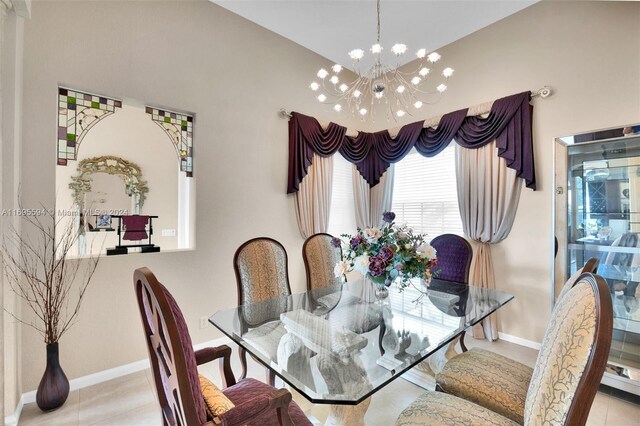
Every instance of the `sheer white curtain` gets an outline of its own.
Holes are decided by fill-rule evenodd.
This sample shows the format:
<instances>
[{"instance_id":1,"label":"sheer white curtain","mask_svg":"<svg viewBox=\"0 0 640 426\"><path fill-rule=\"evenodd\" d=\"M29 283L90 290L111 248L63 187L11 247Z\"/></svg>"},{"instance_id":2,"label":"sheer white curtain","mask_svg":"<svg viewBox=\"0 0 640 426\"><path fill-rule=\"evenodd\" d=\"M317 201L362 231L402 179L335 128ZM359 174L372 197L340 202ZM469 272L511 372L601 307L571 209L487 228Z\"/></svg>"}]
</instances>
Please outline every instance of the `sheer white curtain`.
<instances>
[{"instance_id":1,"label":"sheer white curtain","mask_svg":"<svg viewBox=\"0 0 640 426\"><path fill-rule=\"evenodd\" d=\"M363 229L367 227L374 226L378 227L382 225L382 214L387 211L391 210L392 205L394 181L394 173L395 165L391 164L387 170L382 176L379 183L372 188L359 173L355 165L352 165L354 202L355 202L356 223L358 227Z\"/></svg>"},{"instance_id":2,"label":"sheer white curtain","mask_svg":"<svg viewBox=\"0 0 640 426\"><path fill-rule=\"evenodd\" d=\"M491 245L504 240L510 233L517 209L522 184L514 169L507 168L505 160L497 156L495 141L479 149L467 149L456 146L456 167L457 187L460 210L465 236L477 242L471 266L469 282L484 288L495 289L495 280L491 254ZM474 337L479 338L485 337L490 340L496 340L498 336L496 318L494 314L483 321L482 327L476 326L473 331Z\"/></svg>"},{"instance_id":3,"label":"sheer white curtain","mask_svg":"<svg viewBox=\"0 0 640 426\"><path fill-rule=\"evenodd\" d=\"M331 202L333 174L333 156L327 157L322 157L314 154L312 162L308 169L308 172L300 184L299 190L295 194L295 202L297 221L301 235L305 239L314 234L327 232Z\"/></svg>"}]
</instances>

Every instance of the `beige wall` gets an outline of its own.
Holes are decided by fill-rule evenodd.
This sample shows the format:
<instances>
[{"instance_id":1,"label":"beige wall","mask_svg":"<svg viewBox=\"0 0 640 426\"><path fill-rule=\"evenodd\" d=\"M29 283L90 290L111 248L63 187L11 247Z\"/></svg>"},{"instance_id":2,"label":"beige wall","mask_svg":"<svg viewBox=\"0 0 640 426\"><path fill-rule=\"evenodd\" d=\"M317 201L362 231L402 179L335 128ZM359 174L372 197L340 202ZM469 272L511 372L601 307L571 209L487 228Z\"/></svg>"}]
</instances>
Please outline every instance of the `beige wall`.
<instances>
[{"instance_id":1,"label":"beige wall","mask_svg":"<svg viewBox=\"0 0 640 426\"><path fill-rule=\"evenodd\" d=\"M32 20L27 23L25 47L25 110L23 180L24 203L53 202L55 166L55 96L58 82L196 112L197 251L124 256L103 259L76 326L61 342L62 363L71 378L145 358L130 276L134 268L147 264L167 284L183 307L195 343L219 336L213 328L199 329L199 318L235 303L235 282L231 265L234 249L247 238L266 234L282 241L289 252L293 291L303 290L303 267L300 258L301 244L291 197L286 196L287 124L275 114L281 106L326 119L335 119L335 115L321 110L306 88L318 68L328 64L311 52L206 2L113 2L34 2ZM557 89L553 98L535 101L534 132L539 191L524 190L511 237L493 249L498 287L515 295L517 299L502 311L502 332L540 342L550 310L552 137L634 121L640 116L639 46L640 5L631 3L567 3L541 3L440 50L457 72L443 101L424 113L427 117L548 84ZM24 391L35 389L44 365L44 346L30 330L24 329L22 349ZM359 122L348 127L361 128Z\"/></svg>"},{"instance_id":2,"label":"beige wall","mask_svg":"<svg viewBox=\"0 0 640 426\"><path fill-rule=\"evenodd\" d=\"M445 97L427 113L429 117L527 90L534 90L546 85L553 86L555 94L547 99L534 99L534 144L538 191L523 189L514 225L508 239L492 248L497 288L515 295L515 300L500 311L500 330L504 333L537 342L541 342L551 309L551 265L553 254L551 213L553 160L553 138L618 125L638 122L640 118L640 2L541 2L439 50L447 64L456 70Z\"/></svg>"},{"instance_id":3,"label":"beige wall","mask_svg":"<svg viewBox=\"0 0 640 426\"><path fill-rule=\"evenodd\" d=\"M285 195L288 153L287 121L279 118L278 110L283 107L328 119L336 115L322 110L306 88L319 68L331 65L322 58L207 1L135 2L33 2L32 19L26 23L25 58L24 198L26 204L54 203L56 92L58 83L120 97L130 97L155 105L163 105L196 113L195 127L196 251L120 256L102 259L76 325L61 341L61 362L70 379L142 359L147 356L132 285L132 271L138 267L148 265L173 292L184 310L195 343L221 336L212 326L199 329L199 319L237 302L232 260L235 249L245 240L266 234L281 241L289 252L292 287L295 292L304 290L304 269L300 254L303 240L298 233L292 197ZM35 390L44 368L45 352L43 343L30 329L23 329L22 356L27 367L23 369L23 391Z\"/></svg>"}]
</instances>

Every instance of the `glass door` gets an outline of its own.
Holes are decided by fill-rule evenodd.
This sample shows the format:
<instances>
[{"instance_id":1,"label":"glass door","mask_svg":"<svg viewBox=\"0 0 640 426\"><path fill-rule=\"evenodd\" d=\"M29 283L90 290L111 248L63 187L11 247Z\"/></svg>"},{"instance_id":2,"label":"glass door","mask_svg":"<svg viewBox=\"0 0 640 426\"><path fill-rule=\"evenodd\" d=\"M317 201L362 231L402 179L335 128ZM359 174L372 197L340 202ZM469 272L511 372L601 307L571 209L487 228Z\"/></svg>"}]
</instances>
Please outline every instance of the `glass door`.
<instances>
[{"instance_id":1,"label":"glass door","mask_svg":"<svg viewBox=\"0 0 640 426\"><path fill-rule=\"evenodd\" d=\"M613 341L607 371L602 382L640 395L640 162L640 126L629 126L610 130L556 139L555 162L555 237L558 243L554 272L554 293L556 298L567 278L580 269L589 258L599 258L598 274L606 279L612 299L614 315Z\"/></svg>"}]
</instances>

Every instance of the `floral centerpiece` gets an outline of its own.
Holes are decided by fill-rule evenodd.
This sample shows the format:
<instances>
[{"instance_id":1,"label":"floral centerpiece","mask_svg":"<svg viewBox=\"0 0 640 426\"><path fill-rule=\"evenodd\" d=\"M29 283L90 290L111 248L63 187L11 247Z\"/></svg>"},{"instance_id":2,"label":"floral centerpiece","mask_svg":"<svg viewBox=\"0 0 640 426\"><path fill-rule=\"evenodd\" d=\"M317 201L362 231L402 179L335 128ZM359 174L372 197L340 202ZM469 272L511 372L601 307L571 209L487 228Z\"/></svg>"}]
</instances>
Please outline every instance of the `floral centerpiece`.
<instances>
[{"instance_id":1,"label":"floral centerpiece","mask_svg":"<svg viewBox=\"0 0 640 426\"><path fill-rule=\"evenodd\" d=\"M436 272L437 260L436 251L426 240L426 234L415 234L412 229L405 225L400 227L394 223L395 216L394 212L384 212L383 217L384 225L381 229L376 227L365 228L364 230L358 229L355 235L344 234L341 236L349 240L347 245L340 238L334 238L333 243L336 247L343 246L343 259L335 265L334 272L338 277L355 270L378 285L389 287L397 278L400 289L407 287L412 278L419 278L429 282L431 278Z\"/></svg>"}]
</instances>

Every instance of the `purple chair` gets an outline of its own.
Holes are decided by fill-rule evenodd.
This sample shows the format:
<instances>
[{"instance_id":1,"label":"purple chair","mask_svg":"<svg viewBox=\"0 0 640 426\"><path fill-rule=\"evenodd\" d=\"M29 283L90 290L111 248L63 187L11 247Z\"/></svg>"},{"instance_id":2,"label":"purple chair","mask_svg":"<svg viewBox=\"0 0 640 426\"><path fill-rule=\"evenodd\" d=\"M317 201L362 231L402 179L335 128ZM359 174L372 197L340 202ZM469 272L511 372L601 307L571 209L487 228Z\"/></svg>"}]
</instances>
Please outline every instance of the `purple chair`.
<instances>
[{"instance_id":1,"label":"purple chair","mask_svg":"<svg viewBox=\"0 0 640 426\"><path fill-rule=\"evenodd\" d=\"M451 234L444 234L434 238L430 244L437 250L438 266L439 272L437 275L438 280L451 281L468 284L469 273L473 252L471 245L467 240L457 235Z\"/></svg>"},{"instance_id":2,"label":"purple chair","mask_svg":"<svg viewBox=\"0 0 640 426\"><path fill-rule=\"evenodd\" d=\"M469 242L464 238L454 234L443 234L434 238L430 244L436 249L438 261L438 268L439 272L436 276L439 287L446 286L447 282L451 282L451 287L459 287L461 283L468 284L469 274L471 262L473 255L473 250ZM466 353L467 349L464 343L464 339L465 333L463 332L459 340L462 351ZM466 307L466 303L464 308L462 308L462 316ZM441 290L446 292L446 289Z\"/></svg>"},{"instance_id":3,"label":"purple chair","mask_svg":"<svg viewBox=\"0 0 640 426\"><path fill-rule=\"evenodd\" d=\"M251 378L236 381L230 366L231 349L226 345L194 351L186 322L175 300L167 289L160 283L148 268L141 268L134 271L134 284L141 316L159 402L162 411L163 425L201 425L205 426L224 425L275 426L312 425L286 389L278 389ZM220 369L225 388L222 392L235 406L224 413L213 417L207 413L198 375L197 366L214 360L220 359Z\"/></svg>"}]
</instances>

